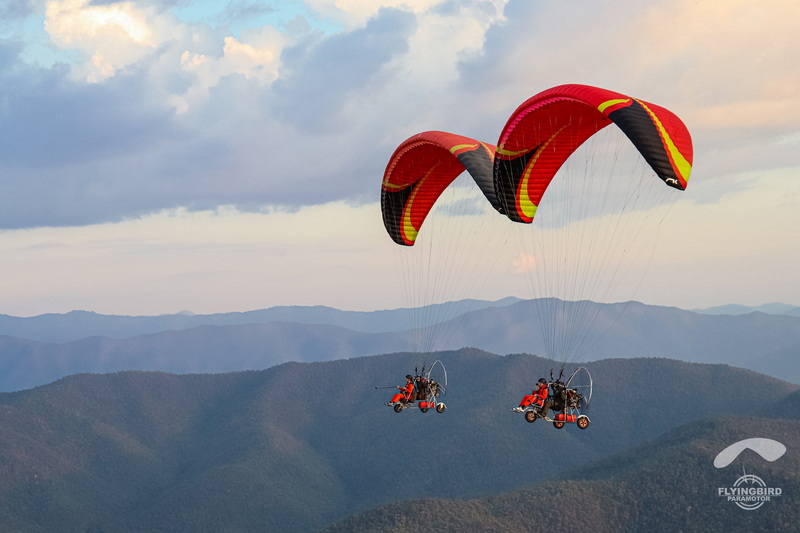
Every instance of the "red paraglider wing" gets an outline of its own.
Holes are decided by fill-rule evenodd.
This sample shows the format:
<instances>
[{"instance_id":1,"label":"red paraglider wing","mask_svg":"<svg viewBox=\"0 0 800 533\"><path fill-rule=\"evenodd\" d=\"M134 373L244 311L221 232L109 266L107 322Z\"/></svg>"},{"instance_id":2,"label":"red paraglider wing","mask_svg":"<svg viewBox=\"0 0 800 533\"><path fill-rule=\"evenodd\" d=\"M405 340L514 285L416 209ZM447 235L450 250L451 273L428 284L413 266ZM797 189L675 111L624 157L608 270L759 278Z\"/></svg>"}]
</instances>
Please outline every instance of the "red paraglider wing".
<instances>
[{"instance_id":1,"label":"red paraglider wing","mask_svg":"<svg viewBox=\"0 0 800 533\"><path fill-rule=\"evenodd\" d=\"M495 147L467 137L439 131L429 131L414 135L398 146L387 164L382 183L381 205L384 225L391 238L398 244L412 246L426 217L441 194L464 170L468 171L490 203L499 210L493 180L493 162Z\"/></svg>"},{"instance_id":2,"label":"red paraglider wing","mask_svg":"<svg viewBox=\"0 0 800 533\"><path fill-rule=\"evenodd\" d=\"M546 90L524 102L512 115L501 133L494 161L494 186L501 209L514 221L528 223L533 220L540 201L551 180L567 158L590 137L613 122L623 131L661 179L668 185L680 189L685 189L690 175L693 155L692 142L688 130L680 119L667 109L611 91L583 85L563 85Z\"/></svg>"}]
</instances>

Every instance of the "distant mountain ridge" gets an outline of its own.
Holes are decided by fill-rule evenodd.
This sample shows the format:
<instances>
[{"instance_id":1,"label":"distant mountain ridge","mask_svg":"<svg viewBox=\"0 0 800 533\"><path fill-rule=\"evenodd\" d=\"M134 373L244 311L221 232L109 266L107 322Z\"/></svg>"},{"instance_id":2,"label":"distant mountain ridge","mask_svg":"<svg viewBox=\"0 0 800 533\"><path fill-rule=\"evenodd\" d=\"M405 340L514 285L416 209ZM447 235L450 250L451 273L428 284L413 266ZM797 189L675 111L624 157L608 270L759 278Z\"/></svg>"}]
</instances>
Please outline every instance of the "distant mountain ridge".
<instances>
[{"instance_id":1,"label":"distant mountain ridge","mask_svg":"<svg viewBox=\"0 0 800 533\"><path fill-rule=\"evenodd\" d=\"M202 326L218 326L288 322L337 326L361 332L376 333L403 331L409 328L409 315L414 311L404 308L370 311L346 311L324 306L277 306L259 310L202 315L187 312L163 315L145 316L105 315L89 311L78 310L60 314L46 314L29 317L19 317L8 315L0 315L0 336L4 335L46 342L68 342L98 336L120 339L156 333L169 330L184 330ZM475 300L463 300L427 306L423 312L442 321L452 320L465 313L490 308L503 307L524 301L514 296L495 301ZM759 312L768 314L800 317L800 307L777 303L758 306L727 305L689 311L702 314L721 315L737 315Z\"/></svg>"},{"instance_id":2,"label":"distant mountain ridge","mask_svg":"<svg viewBox=\"0 0 800 533\"><path fill-rule=\"evenodd\" d=\"M0 314L0 336L4 335L47 342L68 342L98 336L120 339L156 333L169 330L184 330L204 326L220 326L285 322L339 326L356 331L374 333L402 331L409 328L408 316L411 310L403 308L373 311L346 311L324 306L279 306L260 310L203 315L188 313L148 316L103 315L89 311L73 311L63 314L47 314L30 317L18 317ZM444 320L450 320L467 311L509 305L518 302L518 298L509 297L497 301L467 300L431 305L428 312Z\"/></svg>"},{"instance_id":3,"label":"distant mountain ridge","mask_svg":"<svg viewBox=\"0 0 800 533\"><path fill-rule=\"evenodd\" d=\"M754 312L759 312L777 315L800 316L800 307L781 303L768 303L757 306L748 306L736 304L731 304L701 309L696 309L695 312L706 314L724 314L733 315L746 314Z\"/></svg>"},{"instance_id":4,"label":"distant mountain ridge","mask_svg":"<svg viewBox=\"0 0 800 533\"><path fill-rule=\"evenodd\" d=\"M170 330L126 338L90 337L68 342L42 342L8 336L0 337L0 391L12 391L38 386L67 375L86 372L101 373L129 370L150 370L177 373L211 373L262 369L290 361L315 362L392 352L415 351L414 335L407 331L364 332L388 318L405 324L394 311L382 314L373 321L368 315L346 313L325 309L314 309L311 314L358 322L361 331L336 325L315 323L308 317L302 322L277 322L203 326L187 329ZM722 363L749 369L800 383L800 317L754 313L743 315L707 315L666 307L648 306L634 301L622 304L594 304L597 315L584 350L575 360L582 361L622 357L662 357L700 363ZM432 327L442 340L436 349L456 349L467 346L502 354L514 353L545 354L545 346L536 322L535 301L522 300L473 310ZM291 315L304 309L283 310Z\"/></svg>"}]
</instances>

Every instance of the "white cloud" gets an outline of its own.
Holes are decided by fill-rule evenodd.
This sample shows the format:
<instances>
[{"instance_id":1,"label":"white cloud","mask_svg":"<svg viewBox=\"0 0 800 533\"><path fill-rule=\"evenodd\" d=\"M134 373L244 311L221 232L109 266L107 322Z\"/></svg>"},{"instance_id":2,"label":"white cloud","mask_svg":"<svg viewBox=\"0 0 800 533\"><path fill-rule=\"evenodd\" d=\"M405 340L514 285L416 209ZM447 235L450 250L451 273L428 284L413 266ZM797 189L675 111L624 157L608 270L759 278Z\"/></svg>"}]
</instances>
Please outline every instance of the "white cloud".
<instances>
[{"instance_id":1,"label":"white cloud","mask_svg":"<svg viewBox=\"0 0 800 533\"><path fill-rule=\"evenodd\" d=\"M321 17L332 19L342 24L344 28L351 29L362 26L382 9L387 8L393 8L406 10L416 14L433 14L437 8L445 7L450 10L456 4L442 0L307 0L307 5ZM492 0L484 3L493 5L500 11L507 0ZM473 5L477 2L462 2L461 5Z\"/></svg>"},{"instance_id":2,"label":"white cloud","mask_svg":"<svg viewBox=\"0 0 800 533\"><path fill-rule=\"evenodd\" d=\"M223 77L232 74L240 74L267 84L277 78L280 64L280 52L290 41L288 36L271 26L241 31L241 37L210 32L201 25L190 27L176 19L171 13L132 2L118 2L105 5L94 5L88 0L51 0L47 3L45 27L53 41L63 48L84 53L87 59L85 63L73 66L76 78L92 82L99 82L114 76L122 69L152 57L160 47L171 58L173 65L179 65L195 78L193 84L185 93L173 92L172 97L180 111L185 110L192 101L191 94L204 94ZM163 81L158 77L159 71L151 71L149 83L157 86Z\"/></svg>"},{"instance_id":3,"label":"white cloud","mask_svg":"<svg viewBox=\"0 0 800 533\"><path fill-rule=\"evenodd\" d=\"M291 42L290 37L271 27L266 27L261 29L244 31L241 38L226 36L222 38L221 55L212 55L185 49L180 53L180 68L192 81L188 88L180 94L173 93L170 98L178 112L185 112L191 108L204 103L208 98L208 91L217 86L223 77L235 74L242 74L246 79L254 80L261 84L268 85L279 77L280 69L280 56L282 49Z\"/></svg>"},{"instance_id":4,"label":"white cloud","mask_svg":"<svg viewBox=\"0 0 800 533\"><path fill-rule=\"evenodd\" d=\"M117 70L141 59L150 53L159 44L151 28L148 17L153 15L137 8L132 2L123 2L106 5L92 5L89 0L51 0L47 2L45 16L45 28L55 42L63 48L75 49L86 53L91 62L82 69L87 81L98 82L114 75Z\"/></svg>"},{"instance_id":5,"label":"white cloud","mask_svg":"<svg viewBox=\"0 0 800 533\"><path fill-rule=\"evenodd\" d=\"M698 218L695 226L742 240L732 247L730 238L707 239L689 228L690 239L659 260L685 274L695 269L701 281L728 267L731 286L741 283L725 262L773 272L787 264L777 249L744 258L742 250L764 247L763 236L797 223L796 210L767 203L767 195L789 204L800 199L788 176L795 172L800 103L800 71L793 67L800 44L800 4L792 0L775 0L768 9L739 0L699 0L534 2L530 0L450 1L313 0L292 12L295 22L269 25L281 17L262 8L258 19L238 20L235 30L225 26L218 4L212 22L196 10L191 20L179 20L174 2L49 0L38 16L68 62L46 68L24 63L36 44L1 26L0 59L6 66L0 87L0 127L15 132L0 148L0 217L3 227L66 226L0 233L7 280L20 273L24 283L1 287L13 305L41 311L79 307L114 312L114 302L102 303L106 292L128 311L212 310L214 300L231 310L280 303L365 302L369 291L335 289L354 258L380 271L382 256L364 252L352 227L340 227L337 235L305 233L284 242L268 234L285 224L302 229L297 212L365 225L343 201L373 205L385 162L397 144L418 131L442 129L494 142L512 109L536 92L559 83L587 83L625 92L669 108L685 120L695 140L695 166L684 209ZM258 283L257 268L287 282L250 292L238 286ZM52 274L44 250L61 254L69 268ZM393 287L381 280L368 283L387 302ZM720 289L708 305L734 301ZM287 280L295 271L305 274L305 288ZM514 254L497 259L507 268L518 257ZM692 294L713 294L709 288L692 287ZM263 205L287 207L262 214ZM504 297L514 289L498 289L493 296ZM220 287L213 294L198 287ZM251 241L243 237L261 227Z\"/></svg>"},{"instance_id":6,"label":"white cloud","mask_svg":"<svg viewBox=\"0 0 800 533\"><path fill-rule=\"evenodd\" d=\"M530 254L521 251L515 260L512 262L512 266L515 273L525 273L533 270L536 266L536 260L534 256Z\"/></svg>"}]
</instances>

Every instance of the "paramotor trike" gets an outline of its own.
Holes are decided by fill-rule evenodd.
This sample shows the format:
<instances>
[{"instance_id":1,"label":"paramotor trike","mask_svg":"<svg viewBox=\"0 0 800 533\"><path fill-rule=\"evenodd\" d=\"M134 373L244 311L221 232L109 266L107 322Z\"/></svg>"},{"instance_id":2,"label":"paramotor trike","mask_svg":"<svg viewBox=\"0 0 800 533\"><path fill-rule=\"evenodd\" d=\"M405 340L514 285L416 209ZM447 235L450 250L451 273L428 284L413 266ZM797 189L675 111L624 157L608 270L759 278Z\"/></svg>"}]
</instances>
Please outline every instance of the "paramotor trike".
<instances>
[{"instance_id":1,"label":"paramotor trike","mask_svg":"<svg viewBox=\"0 0 800 533\"><path fill-rule=\"evenodd\" d=\"M393 405L394 412L399 413L405 409L412 408L417 408L424 413L430 409L434 409L439 413L443 413L447 407L441 400L446 395L447 385L447 377L445 367L438 359L426 371L424 366L422 372L416 373L413 379L414 386L414 390L410 399L401 400Z\"/></svg>"},{"instance_id":2,"label":"paramotor trike","mask_svg":"<svg viewBox=\"0 0 800 533\"><path fill-rule=\"evenodd\" d=\"M533 404L523 411L526 421L532 423L540 418L553 423L555 428L560 429L567 423L576 423L579 429L585 429L589 426L590 420L586 414L580 411L588 409L592 396L592 381L591 374L583 367L578 367L569 377L565 383L560 379L563 375L563 369L557 379L553 379L551 371L550 392L547 400L552 402L550 408L554 414L552 418L546 416L542 417L540 413L541 406Z\"/></svg>"}]
</instances>

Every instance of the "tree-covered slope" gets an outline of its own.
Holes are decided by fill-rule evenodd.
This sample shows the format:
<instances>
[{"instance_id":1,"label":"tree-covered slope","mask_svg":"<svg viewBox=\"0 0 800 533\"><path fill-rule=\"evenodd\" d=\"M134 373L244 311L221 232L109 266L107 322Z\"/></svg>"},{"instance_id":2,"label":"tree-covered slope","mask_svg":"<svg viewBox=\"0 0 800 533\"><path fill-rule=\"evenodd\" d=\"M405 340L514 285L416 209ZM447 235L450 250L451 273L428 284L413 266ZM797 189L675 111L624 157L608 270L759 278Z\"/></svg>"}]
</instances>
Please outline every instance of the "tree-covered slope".
<instances>
[{"instance_id":1,"label":"tree-covered slope","mask_svg":"<svg viewBox=\"0 0 800 533\"><path fill-rule=\"evenodd\" d=\"M351 517L327 529L324 533L397 533L410 531L479 532L510 533L555 531L714 533L795 531L800 519L800 509L794 500L800 488L800 423L777 419L717 417L689 423L633 449L572 471L530 488L481 499L461 500L432 499L390 503ZM769 462L747 450L730 466L720 469L714 467L714 457L729 445L755 435L771 438L785 445L788 452L775 462ZM772 489L773 495L757 509L747 511L728 499L728 495L743 472L757 476L766 484L745 484L741 487Z\"/></svg>"},{"instance_id":2,"label":"tree-covered slope","mask_svg":"<svg viewBox=\"0 0 800 533\"><path fill-rule=\"evenodd\" d=\"M606 360L587 365L595 378L595 399L589 413L593 423L583 432L572 424L559 431L545 422L530 424L510 410L553 363L530 355L500 356L472 349L435 354L447 366L449 382L445 413L406 410L399 414L383 405L392 391L375 388L399 383L404 375L429 360L418 354L391 354L318 363L289 363L266 370L213 375L136 372L72 376L43 387L0 396L0 529L11 531L118 531L123 532L316 531L356 513L387 503L424 498L480 498L533 486L649 441L688 422L723 415L759 415L764 407L739 391L770 391L777 402L798 390L796 385L728 366L691 364L664 359Z\"/></svg>"}]
</instances>

